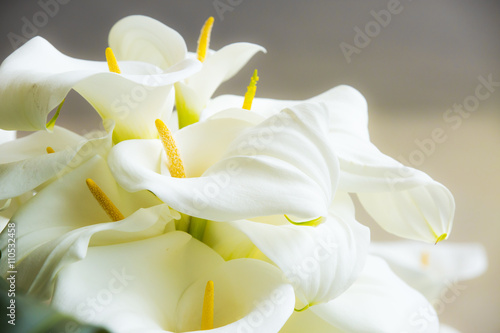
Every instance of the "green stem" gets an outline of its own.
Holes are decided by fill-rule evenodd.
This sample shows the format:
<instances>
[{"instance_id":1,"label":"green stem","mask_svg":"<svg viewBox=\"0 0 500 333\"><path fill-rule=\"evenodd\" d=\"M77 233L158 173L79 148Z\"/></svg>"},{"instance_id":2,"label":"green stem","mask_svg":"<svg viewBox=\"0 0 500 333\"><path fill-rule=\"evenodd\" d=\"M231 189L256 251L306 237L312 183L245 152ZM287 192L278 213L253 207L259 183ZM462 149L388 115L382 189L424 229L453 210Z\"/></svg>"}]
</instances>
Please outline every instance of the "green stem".
<instances>
[{"instance_id":1,"label":"green stem","mask_svg":"<svg viewBox=\"0 0 500 333\"><path fill-rule=\"evenodd\" d=\"M191 217L188 215L181 213L181 217L180 219L175 221L176 230L187 232L189 231Z\"/></svg>"},{"instance_id":2,"label":"green stem","mask_svg":"<svg viewBox=\"0 0 500 333\"><path fill-rule=\"evenodd\" d=\"M201 241L203 241L203 239L207 223L207 221L208 220L195 217L191 217L190 219L189 230L188 232L195 238Z\"/></svg>"}]
</instances>

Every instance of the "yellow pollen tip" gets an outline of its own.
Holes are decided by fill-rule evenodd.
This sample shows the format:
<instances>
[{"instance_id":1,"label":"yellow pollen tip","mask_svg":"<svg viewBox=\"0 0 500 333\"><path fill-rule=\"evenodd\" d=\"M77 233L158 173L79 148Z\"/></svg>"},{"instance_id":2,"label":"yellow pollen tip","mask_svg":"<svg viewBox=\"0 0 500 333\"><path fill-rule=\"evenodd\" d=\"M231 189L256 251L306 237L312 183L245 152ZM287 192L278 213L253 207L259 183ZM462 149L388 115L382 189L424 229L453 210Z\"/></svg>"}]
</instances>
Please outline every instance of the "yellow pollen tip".
<instances>
[{"instance_id":1,"label":"yellow pollen tip","mask_svg":"<svg viewBox=\"0 0 500 333\"><path fill-rule=\"evenodd\" d=\"M107 47L105 52L109 70L111 72L120 74L121 72L119 67L115 56L111 48L109 47Z\"/></svg>"},{"instance_id":2,"label":"yellow pollen tip","mask_svg":"<svg viewBox=\"0 0 500 333\"><path fill-rule=\"evenodd\" d=\"M52 147L48 146L46 149L46 152L49 154L55 153L55 151Z\"/></svg>"},{"instance_id":3,"label":"yellow pollen tip","mask_svg":"<svg viewBox=\"0 0 500 333\"><path fill-rule=\"evenodd\" d=\"M204 62L209 46L210 38L212 27L213 27L214 19L213 17L209 17L206 21L200 33L200 35L198 41L197 54L197 58L200 62Z\"/></svg>"},{"instance_id":4,"label":"yellow pollen tip","mask_svg":"<svg viewBox=\"0 0 500 333\"><path fill-rule=\"evenodd\" d=\"M427 268L429 266L429 262L430 254L427 252L423 252L422 251L420 260L423 267Z\"/></svg>"},{"instance_id":5,"label":"yellow pollen tip","mask_svg":"<svg viewBox=\"0 0 500 333\"><path fill-rule=\"evenodd\" d=\"M214 285L213 281L208 281L205 290L203 306L202 313L201 330L208 330L213 329L214 311Z\"/></svg>"},{"instance_id":6,"label":"yellow pollen tip","mask_svg":"<svg viewBox=\"0 0 500 333\"><path fill-rule=\"evenodd\" d=\"M445 233L443 234L437 238L435 244L436 244L441 241L447 238L447 233Z\"/></svg>"},{"instance_id":7,"label":"yellow pollen tip","mask_svg":"<svg viewBox=\"0 0 500 333\"><path fill-rule=\"evenodd\" d=\"M114 221L119 221L125 218L122 214L102 190L93 180L89 178L86 181L88 187L90 191L94 197L110 218Z\"/></svg>"},{"instance_id":8,"label":"yellow pollen tip","mask_svg":"<svg viewBox=\"0 0 500 333\"><path fill-rule=\"evenodd\" d=\"M256 93L256 87L258 80L259 82L258 72L256 68L255 70L252 77L251 78L250 83L247 88L247 92L245 94L244 102L242 108L247 110L251 110L252 103Z\"/></svg>"},{"instance_id":9,"label":"yellow pollen tip","mask_svg":"<svg viewBox=\"0 0 500 333\"><path fill-rule=\"evenodd\" d=\"M178 150L171 132L161 119L156 119L155 124L157 129L165 151L169 159L169 163L168 168L172 177L179 178L185 178L186 176L183 164Z\"/></svg>"}]
</instances>

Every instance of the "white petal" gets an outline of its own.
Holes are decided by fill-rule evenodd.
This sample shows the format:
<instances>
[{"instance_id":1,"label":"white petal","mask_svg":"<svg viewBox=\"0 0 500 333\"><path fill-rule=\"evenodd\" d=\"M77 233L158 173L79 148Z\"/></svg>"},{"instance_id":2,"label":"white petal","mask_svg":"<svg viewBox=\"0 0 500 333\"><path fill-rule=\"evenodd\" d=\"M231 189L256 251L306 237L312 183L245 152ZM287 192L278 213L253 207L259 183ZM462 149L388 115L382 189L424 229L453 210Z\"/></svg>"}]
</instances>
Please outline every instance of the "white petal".
<instances>
[{"instance_id":1,"label":"white petal","mask_svg":"<svg viewBox=\"0 0 500 333\"><path fill-rule=\"evenodd\" d=\"M2 218L2 222L6 223L12 217L19 207L25 203L32 198L35 193L33 191L29 191L19 196L3 200L0 201L0 215ZM3 228L0 225L0 232ZM3 220L5 217L5 221Z\"/></svg>"},{"instance_id":2,"label":"white petal","mask_svg":"<svg viewBox=\"0 0 500 333\"><path fill-rule=\"evenodd\" d=\"M156 138L158 134L154 123L157 118L166 121L170 118L173 107L175 96L173 84L197 71L202 65L196 60L184 60L161 74L155 74L155 72L141 73L147 75L131 75L108 73L102 73L89 77L75 85L74 89L87 99L92 106L98 111L103 119L114 119L116 124L113 137L115 142L135 138Z\"/></svg>"},{"instance_id":3,"label":"white petal","mask_svg":"<svg viewBox=\"0 0 500 333\"><path fill-rule=\"evenodd\" d=\"M453 197L447 188L414 169L413 175L406 179L401 180L407 189L397 188L399 189L376 192L357 192L358 196L363 206L374 219L387 231L401 237L432 243L445 239L449 236L452 227L455 205ZM380 178L384 176L380 174Z\"/></svg>"},{"instance_id":4,"label":"white petal","mask_svg":"<svg viewBox=\"0 0 500 333\"><path fill-rule=\"evenodd\" d=\"M10 131L0 130L0 145L6 142L8 142L16 139L17 132L15 131Z\"/></svg>"},{"instance_id":5,"label":"white petal","mask_svg":"<svg viewBox=\"0 0 500 333\"><path fill-rule=\"evenodd\" d=\"M223 221L279 214L289 214L307 218L325 216L334 194L338 173L336 157L327 145L325 127L328 122L328 111L320 105L306 104L288 109L256 126L245 131L233 141L224 156L204 172L202 177L179 179L160 174L161 143L152 141L123 142L113 148L109 157L109 163L115 177L121 185L129 191L150 190L171 207L189 215L212 220ZM215 119L214 122L227 121L224 119ZM199 126L209 126L204 122Z\"/></svg>"},{"instance_id":6,"label":"white petal","mask_svg":"<svg viewBox=\"0 0 500 333\"><path fill-rule=\"evenodd\" d=\"M174 138L180 152L187 176L188 177L200 177L211 166L224 157L226 151L234 140L242 133L250 128L252 124L246 121L242 121L229 119L222 119L203 123L197 123L182 129L175 133ZM166 154L162 155L166 158Z\"/></svg>"},{"instance_id":7,"label":"white petal","mask_svg":"<svg viewBox=\"0 0 500 333\"><path fill-rule=\"evenodd\" d=\"M294 298L292 287L281 282L279 271L269 264L251 260L234 260L226 263L211 249L182 232L172 232L161 236L139 241L108 246L90 247L85 259L62 270L59 276L52 304L57 308L73 315L82 320L104 325L113 331L122 332L175 332L199 329L204 288L208 280L214 281L215 297L214 332L234 332L257 326L259 332L277 332L293 312ZM94 298L94 307L87 302Z\"/></svg>"},{"instance_id":8,"label":"white petal","mask_svg":"<svg viewBox=\"0 0 500 333\"><path fill-rule=\"evenodd\" d=\"M36 132L29 135L0 145L0 163L5 164L23 160L37 156L43 155L47 155L46 148L50 146L56 151L61 151L71 147L76 146L83 141L87 141L85 138L73 132L59 126L55 126L53 132L43 131Z\"/></svg>"},{"instance_id":9,"label":"white petal","mask_svg":"<svg viewBox=\"0 0 500 333\"><path fill-rule=\"evenodd\" d=\"M125 191L117 185L109 171L105 162L100 156L95 156L63 177L59 181L53 182L22 206L12 218L16 225L16 259L20 262L33 251L39 246L65 234L72 230L91 225L111 221L89 191L85 182L87 178L93 179L102 189L124 216L129 216L140 208L150 207L162 203L149 192L131 194ZM8 234L4 231L0 236L0 244L2 244L2 251L6 250ZM7 261L0 261L0 272L4 275L7 270Z\"/></svg>"},{"instance_id":10,"label":"white petal","mask_svg":"<svg viewBox=\"0 0 500 333\"><path fill-rule=\"evenodd\" d=\"M422 293L431 301L439 299L443 290L460 281L476 278L485 272L488 265L486 252L483 246L477 243L447 243L432 245L415 242L390 242L386 243L372 243L370 250L372 254L382 257L390 266L393 271L408 284Z\"/></svg>"},{"instance_id":11,"label":"white petal","mask_svg":"<svg viewBox=\"0 0 500 333\"><path fill-rule=\"evenodd\" d=\"M38 130L46 128L47 116L52 109L58 106L72 88L76 90L95 107L104 119L111 118L116 121L118 133L122 126L127 130L151 126L148 122L137 123L137 113L147 113L153 106L155 116L159 114L167 119L170 115L173 97L169 95L173 84L199 70L201 64L194 60L186 60L164 73L157 67L151 64L134 62L120 62L119 65L123 74L110 73L106 62L86 61L65 56L44 39L36 36L13 53L0 66L0 94L2 119L0 126L5 129ZM122 135L127 135L126 131Z\"/></svg>"},{"instance_id":12,"label":"white petal","mask_svg":"<svg viewBox=\"0 0 500 333\"><path fill-rule=\"evenodd\" d=\"M122 221L95 224L69 231L39 246L16 264L16 269L20 275L17 281L20 288L26 289L29 294L45 299L49 299L51 294L54 280L60 270L66 266L85 258L89 244L93 246L101 246L129 242L163 234L167 223L181 216L177 213L171 212L167 205L159 205L144 209L140 209ZM171 228L175 229L172 223Z\"/></svg>"},{"instance_id":13,"label":"white petal","mask_svg":"<svg viewBox=\"0 0 500 333\"><path fill-rule=\"evenodd\" d=\"M354 220L354 215L350 216L336 215L333 208L332 211L324 222L318 226L274 225L250 221L239 221L230 223L246 234L258 248L282 270L285 278L294 286L296 294L304 306L327 302L343 293L354 281L362 270L368 250L370 239L369 229L361 225ZM266 221L265 217L259 221Z\"/></svg>"},{"instance_id":14,"label":"white petal","mask_svg":"<svg viewBox=\"0 0 500 333\"><path fill-rule=\"evenodd\" d=\"M330 129L330 141L339 158L341 170L341 176L339 189L349 192L356 192L361 202L370 215L385 229L390 232L402 237L434 243L441 235L450 233L454 214L455 205L451 193L442 185L432 179L424 173L405 166L380 152L369 140L367 125L368 121L366 101L359 92L349 86L342 86L333 89L315 98L325 100L332 113L333 120Z\"/></svg>"},{"instance_id":15,"label":"white petal","mask_svg":"<svg viewBox=\"0 0 500 333\"><path fill-rule=\"evenodd\" d=\"M119 20L111 29L109 35L109 45L113 50L118 60L133 60L145 62L153 64L163 69L166 69L186 58L187 48L184 40L178 32L158 21L150 17L139 15L132 15Z\"/></svg>"},{"instance_id":16,"label":"white petal","mask_svg":"<svg viewBox=\"0 0 500 333\"><path fill-rule=\"evenodd\" d=\"M63 128L56 126L53 133L43 131L37 132L25 137L0 145L0 181L2 185L0 189L0 199L12 198L34 189L44 183L57 177L61 177L66 171L76 167L97 153L105 153L111 148L111 133L101 132L92 132L85 138ZM52 147L56 152L48 155L46 147Z\"/></svg>"},{"instance_id":17,"label":"white petal","mask_svg":"<svg viewBox=\"0 0 500 333\"><path fill-rule=\"evenodd\" d=\"M347 332L379 332L438 333L439 327L437 315L431 304L419 293L405 284L390 270L388 265L380 258L369 256L364 269L357 281L343 294L326 304L316 305L309 309L334 326Z\"/></svg>"}]
</instances>

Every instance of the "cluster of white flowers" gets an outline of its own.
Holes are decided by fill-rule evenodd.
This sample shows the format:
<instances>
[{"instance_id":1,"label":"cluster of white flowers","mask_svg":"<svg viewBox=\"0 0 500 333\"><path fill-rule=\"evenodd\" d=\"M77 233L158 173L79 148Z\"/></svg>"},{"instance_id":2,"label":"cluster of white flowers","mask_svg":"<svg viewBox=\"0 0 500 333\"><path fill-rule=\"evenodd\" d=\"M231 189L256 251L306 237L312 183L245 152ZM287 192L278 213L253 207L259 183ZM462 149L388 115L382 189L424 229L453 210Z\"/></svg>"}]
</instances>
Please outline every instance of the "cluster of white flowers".
<instances>
[{"instance_id":1,"label":"cluster of white flowers","mask_svg":"<svg viewBox=\"0 0 500 333\"><path fill-rule=\"evenodd\" d=\"M258 77L256 71L245 96L225 95L211 98L218 86L236 74L263 47L248 43L232 43L215 52L208 48L212 18L203 27L196 53L189 53L184 40L176 31L149 17L131 16L120 20L110 31L106 62L75 59L62 54L43 38L35 37L9 56L0 67L0 129L37 131L17 140L10 132L2 132L0 151L0 218L15 225L17 288L80 320L105 327L113 332L187 332L203 330L218 332L416 332L444 332L446 328L439 324L437 302L449 282L478 276L487 267L482 247L475 245L435 244L449 237L456 205L448 189L424 173L404 165L381 153L369 140L366 99L354 88L342 85L302 102L254 98ZM102 117L105 130L81 136L54 124L71 88L83 96ZM353 196L385 231L416 242L376 244L370 242L370 229L356 221ZM7 252L9 234L5 230L0 236L1 250ZM10 269L7 260L1 260L0 273L5 277ZM48 114L57 107L57 112L49 121Z\"/></svg>"}]
</instances>

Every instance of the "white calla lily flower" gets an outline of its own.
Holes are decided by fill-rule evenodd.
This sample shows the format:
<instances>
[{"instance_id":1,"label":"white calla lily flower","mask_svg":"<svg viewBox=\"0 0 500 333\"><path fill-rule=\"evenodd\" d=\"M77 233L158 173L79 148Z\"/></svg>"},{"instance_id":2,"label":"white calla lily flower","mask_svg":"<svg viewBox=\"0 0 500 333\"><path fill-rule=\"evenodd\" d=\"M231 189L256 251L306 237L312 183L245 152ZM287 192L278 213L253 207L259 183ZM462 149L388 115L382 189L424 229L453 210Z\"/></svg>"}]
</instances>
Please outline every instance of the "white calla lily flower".
<instances>
[{"instance_id":1,"label":"white calla lily flower","mask_svg":"<svg viewBox=\"0 0 500 333\"><path fill-rule=\"evenodd\" d=\"M9 253L8 260L0 260L0 274L4 279L15 270L16 289L42 301L80 321L121 333L216 332L319 333L458 333L454 328L439 324L440 303L451 284L483 274L488 265L484 248L478 244L445 244L438 246L407 242L370 244L370 229L356 221L353 194L382 228L396 236L436 244L450 235L456 205L449 190L423 172L407 166L381 153L369 138L367 103L361 93L348 86L339 86L304 101L254 98L259 77L255 69L245 96L224 95L211 99L219 85L234 76L256 54L267 50L252 43L234 43L215 51L209 48L214 18L208 18L201 31L196 53L190 52L180 33L150 17L135 15L118 20L109 33L106 61L89 61L66 56L41 37L32 38L0 64L0 231L0 254ZM71 88L81 95L100 115L107 130L83 137L54 125ZM39 131L15 141L16 130ZM15 263L10 257L14 245Z\"/></svg>"},{"instance_id":2,"label":"white calla lily flower","mask_svg":"<svg viewBox=\"0 0 500 333\"><path fill-rule=\"evenodd\" d=\"M241 258L253 258L275 264L283 273L283 277L293 285L298 299L296 309L301 309L329 301L343 293L357 278L364 266L370 241L370 233L368 228L360 224L355 220L353 203L346 194L337 193L328 215L320 221L293 223L283 215L261 217L248 220L239 220L226 223L211 221L207 224L202 241L216 251L226 260Z\"/></svg>"},{"instance_id":3,"label":"white calla lily flower","mask_svg":"<svg viewBox=\"0 0 500 333\"><path fill-rule=\"evenodd\" d=\"M328 303L313 306L301 312L295 312L279 333L297 333L306 331L315 332L355 333L374 332L443 333L447 331L447 327L439 324L437 315L432 306L424 297L415 290L407 285L391 271L388 265L380 258L373 256L368 256L368 260L360 276L346 292Z\"/></svg>"},{"instance_id":4,"label":"white calla lily flower","mask_svg":"<svg viewBox=\"0 0 500 333\"><path fill-rule=\"evenodd\" d=\"M62 311L76 316L80 320L104 326L114 332L198 332L207 319L202 315L206 308L213 308L208 323L212 322L213 326L204 326L208 332L233 332L253 330L266 333L278 332L292 313L295 299L292 287L282 281L279 270L271 265L257 260L241 259L226 262L210 248L183 232L171 232L160 236L132 242L89 248L85 259L62 269L58 276L52 306ZM204 303L207 281L212 281L211 298L207 307Z\"/></svg>"},{"instance_id":5,"label":"white calla lily flower","mask_svg":"<svg viewBox=\"0 0 500 333\"><path fill-rule=\"evenodd\" d=\"M338 297L328 303L314 306L309 309L331 325L343 331L353 333L372 332L439 333L439 323L437 315L431 304L418 292L403 282L397 275L392 272L387 264L380 258L373 256L369 256L363 271L359 277L348 290Z\"/></svg>"},{"instance_id":6,"label":"white calla lily flower","mask_svg":"<svg viewBox=\"0 0 500 333\"><path fill-rule=\"evenodd\" d=\"M152 64L164 70L166 70L185 59L187 54L187 47L183 38L178 32L153 18L141 15L132 15L121 19L114 24L109 33L108 38L108 44L113 50L118 61L139 61Z\"/></svg>"},{"instance_id":7,"label":"white calla lily flower","mask_svg":"<svg viewBox=\"0 0 500 333\"><path fill-rule=\"evenodd\" d=\"M31 198L38 191L49 183L57 179L97 154L105 156L111 147L111 135L114 125L110 122L107 131L93 131L83 137L58 126L53 127L52 132L40 131L27 136L0 144L0 231L6 225L8 221L21 205Z\"/></svg>"},{"instance_id":8,"label":"white calla lily flower","mask_svg":"<svg viewBox=\"0 0 500 333\"><path fill-rule=\"evenodd\" d=\"M385 259L395 273L411 286L418 290L432 302L438 302L452 285L460 281L473 279L483 274L487 269L488 265L486 251L482 245L477 243L447 243L434 246L416 242L401 241L397 242L375 242L370 245L370 252Z\"/></svg>"},{"instance_id":9,"label":"white calla lily flower","mask_svg":"<svg viewBox=\"0 0 500 333\"><path fill-rule=\"evenodd\" d=\"M385 230L401 237L433 243L446 239L451 231L455 207L454 199L448 189L421 171L406 166L380 152L369 140L367 104L363 96L354 88L347 86L339 86L304 102L323 102L330 112L329 135L329 143L338 156L341 174L339 186L339 190L356 193L363 206L368 212ZM223 95L212 100L203 112L202 119L223 118L239 118L241 113L225 110L239 107L245 99L241 96ZM254 98L252 112L258 113L264 118L272 116L284 107L292 106L303 101L291 101ZM261 121L256 117L255 122Z\"/></svg>"},{"instance_id":10,"label":"white calla lily flower","mask_svg":"<svg viewBox=\"0 0 500 333\"><path fill-rule=\"evenodd\" d=\"M370 244L370 252L384 259L395 273L408 284L423 294L434 307L439 315L446 304L458 295L449 296L451 288L459 290L465 287L458 282L475 278L481 275L486 271L488 264L486 250L480 243L447 243L436 246L416 242L401 241L397 242L378 242ZM455 329L449 326L441 324L439 333L461 333Z\"/></svg>"},{"instance_id":11,"label":"white calla lily flower","mask_svg":"<svg viewBox=\"0 0 500 333\"><path fill-rule=\"evenodd\" d=\"M231 118L212 119L192 125L176 132L174 136L187 178L171 177L167 168L161 165L167 165L160 141L149 140L132 140L120 143L112 149L108 161L116 179L126 189L132 191L147 189L156 194L161 200L182 213L219 223L226 222L242 232L267 258L281 269L294 286L297 295L302 303L301 307L328 301L336 297L350 286L361 270L368 251L369 230L356 222L351 201L345 193L344 203L335 205L330 209L335 189L338 172L336 158L326 144L328 117L328 111L320 104L302 104L286 110L254 126L243 120ZM322 225L314 227L299 221L295 227L282 214L294 215L303 218L321 218ZM304 265L308 271L312 263L315 272L295 275L293 270ZM203 237L203 230L200 238L215 247L227 246ZM255 218L252 220L238 220L242 218Z\"/></svg>"},{"instance_id":12,"label":"white calla lily flower","mask_svg":"<svg viewBox=\"0 0 500 333\"><path fill-rule=\"evenodd\" d=\"M0 145L0 189L0 200L16 197L33 190L46 183L70 171L97 154L105 156L111 147L111 134L114 126L110 122L107 131L95 131L82 136L55 125L52 132L40 131L18 139Z\"/></svg>"},{"instance_id":13,"label":"white calla lily flower","mask_svg":"<svg viewBox=\"0 0 500 333\"><path fill-rule=\"evenodd\" d=\"M1 115L0 128L31 131L49 128L47 116L56 106L60 105L71 89L77 90L97 111L104 120L111 119L115 120L114 138L115 142L132 138L156 138L153 121L158 118L168 120L173 107L173 84L193 74L200 69L201 65L196 59L186 59L164 71L154 65L146 63L123 61L119 63L120 73L111 73L107 62L91 61L78 59L67 56L58 51L47 41L41 37L35 37L11 54L0 66L0 111Z\"/></svg>"},{"instance_id":14,"label":"white calla lily flower","mask_svg":"<svg viewBox=\"0 0 500 333\"><path fill-rule=\"evenodd\" d=\"M296 295L300 303L299 307L305 308L332 300L342 294L358 277L364 266L370 241L370 233L368 228L358 223L354 217L354 208L350 199L347 195L341 198L337 196L327 216L320 224L315 226L305 225L296 225L289 223L284 216L264 217L251 220L242 220L228 223L244 233L266 257L282 270L284 276L294 287ZM214 241L207 241L216 248L221 246Z\"/></svg>"},{"instance_id":15,"label":"white calla lily flower","mask_svg":"<svg viewBox=\"0 0 500 333\"><path fill-rule=\"evenodd\" d=\"M326 141L329 112L320 104L304 104L288 109L256 126L237 119L215 119L209 122L198 123L176 132L174 136L188 178L174 178L163 166L167 164L160 140L131 140L118 144L111 150L108 161L114 176L122 187L132 192L146 189L151 191L167 204L178 211L195 217L219 221L226 221L279 214L288 214L308 219L326 216L334 195L338 177L338 161Z\"/></svg>"},{"instance_id":16,"label":"white calla lily flower","mask_svg":"<svg viewBox=\"0 0 500 333\"><path fill-rule=\"evenodd\" d=\"M327 302L342 294L358 277L364 266L370 241L370 230L356 221L354 214L354 205L346 194L337 193L334 202L327 216L316 221L294 222L282 215L258 217L248 220L241 220L226 222L208 221L202 240L226 260L241 258L250 258L262 260L273 264L280 268L284 278L293 285L298 300L296 309L305 309L311 306Z\"/></svg>"},{"instance_id":17,"label":"white calla lily flower","mask_svg":"<svg viewBox=\"0 0 500 333\"><path fill-rule=\"evenodd\" d=\"M201 34L199 43L203 44L201 52L204 53L203 58L197 57L204 63L200 71L175 84L176 94L176 106L179 118L179 127L181 128L198 121L201 112L221 83L230 79L258 52L267 52L264 48L258 45L249 43L234 43L226 46L217 51L208 50L211 24L209 19ZM123 18L114 25L109 36L109 44L114 50L118 60L137 60L151 63L165 70L174 64L185 59L194 59L198 56L193 53L188 53L185 41L177 32L160 22L147 16L134 15Z\"/></svg>"},{"instance_id":18,"label":"white calla lily flower","mask_svg":"<svg viewBox=\"0 0 500 333\"><path fill-rule=\"evenodd\" d=\"M16 268L19 273L17 284L19 288L46 299L50 297L52 285L57 272L65 265L84 258L90 237L94 236L91 244L96 246L106 244L111 244L149 237L164 233L166 224L179 216L177 212L172 212L153 195L146 191L132 194L125 191L116 184L103 158L95 154L92 158L64 176L58 181L51 183L18 209L10 221L15 224L16 236ZM110 218L99 205L86 184L88 178L95 180L110 199L124 216L122 220L110 224ZM6 253L9 235L6 228L0 235L1 251ZM0 263L0 272L3 277L10 269L7 261L3 259Z\"/></svg>"}]
</instances>

